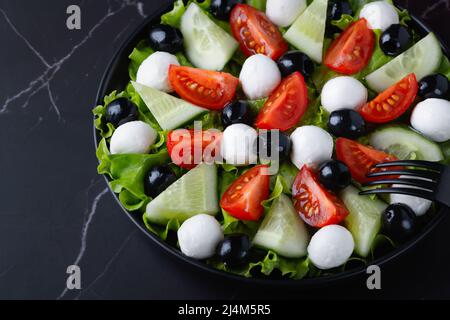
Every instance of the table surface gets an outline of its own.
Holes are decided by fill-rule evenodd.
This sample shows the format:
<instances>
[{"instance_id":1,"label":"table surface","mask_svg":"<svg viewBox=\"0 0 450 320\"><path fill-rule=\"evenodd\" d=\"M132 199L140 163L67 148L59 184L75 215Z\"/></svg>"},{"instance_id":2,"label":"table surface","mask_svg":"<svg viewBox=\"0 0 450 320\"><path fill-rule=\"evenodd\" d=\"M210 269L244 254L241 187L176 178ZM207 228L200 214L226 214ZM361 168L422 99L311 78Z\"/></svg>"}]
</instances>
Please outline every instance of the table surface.
<instances>
[{"instance_id":1,"label":"table surface","mask_svg":"<svg viewBox=\"0 0 450 320\"><path fill-rule=\"evenodd\" d=\"M0 52L0 200L0 299L219 299L266 298L409 298L422 299L450 298L450 258L449 241L450 219L446 219L434 232L411 252L382 269L382 291L369 291L363 278L330 287L312 290L297 288L263 288L222 279L194 269L162 251L136 228L121 210L110 193L103 178L97 175L93 141L91 109L95 103L95 95L102 75L116 49L125 40L149 13L171 1L99 0L0 0L0 34L2 45ZM450 0L411 1L400 1L438 33L446 43L450 43L450 34L444 32L449 29ZM82 29L77 31L69 31L66 26L66 8L72 4L79 4L82 14ZM65 291L68 265L77 265L81 267L82 290Z\"/></svg>"}]
</instances>

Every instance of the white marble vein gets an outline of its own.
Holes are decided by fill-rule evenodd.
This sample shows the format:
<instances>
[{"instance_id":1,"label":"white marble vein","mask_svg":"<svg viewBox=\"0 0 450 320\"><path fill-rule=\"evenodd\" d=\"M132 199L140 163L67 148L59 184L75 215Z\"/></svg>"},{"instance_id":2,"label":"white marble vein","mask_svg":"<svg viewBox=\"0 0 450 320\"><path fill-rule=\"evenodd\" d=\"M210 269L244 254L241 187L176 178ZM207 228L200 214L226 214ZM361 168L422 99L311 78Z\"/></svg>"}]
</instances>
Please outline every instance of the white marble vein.
<instances>
[{"instance_id":1,"label":"white marble vein","mask_svg":"<svg viewBox=\"0 0 450 320\"><path fill-rule=\"evenodd\" d=\"M31 43L17 28L12 22L5 11L0 7L1 14L11 29L27 46L36 57L40 60L44 67L44 71L34 79L29 82L27 86L19 90L14 94L6 99L0 107L0 115L7 112L12 105L23 99L25 100L21 106L25 109L35 95L43 90L47 90L50 104L56 115L59 121L63 120L61 112L54 98L51 86L51 83L62 67L76 52L91 39L97 30L106 22L118 14L125 9L131 7L135 7L137 12L141 17L145 17L144 6L142 2L133 0L123 0L118 2L119 6L114 9L109 4L106 14L91 28L87 34L79 43L75 44L71 50L64 56L54 63L49 63L43 56Z\"/></svg>"},{"instance_id":2,"label":"white marble vein","mask_svg":"<svg viewBox=\"0 0 450 320\"><path fill-rule=\"evenodd\" d=\"M89 292L90 289L100 280L107 274L113 264L120 256L122 252L135 235L136 235L137 231L136 230L131 233L131 234L127 236L116 252L112 255L111 259L105 264L105 266L98 276L86 287L82 289L82 290L75 298L75 300L78 300L84 292Z\"/></svg>"},{"instance_id":3,"label":"white marble vein","mask_svg":"<svg viewBox=\"0 0 450 320\"><path fill-rule=\"evenodd\" d=\"M83 258L87 248L87 238L89 230L97 209L99 203L104 196L109 193L109 188L105 188L95 197L90 208L86 210L85 215L85 220L82 228L81 235L81 243L79 251L77 256L75 260L71 265L79 265ZM57 299L61 299L67 294L68 290L66 287L62 292ZM94 185L91 181L91 185L90 188Z\"/></svg>"},{"instance_id":4,"label":"white marble vein","mask_svg":"<svg viewBox=\"0 0 450 320\"><path fill-rule=\"evenodd\" d=\"M421 17L421 18L425 19L429 18L430 14L432 13L442 6L445 6L446 10L450 10L450 0L438 0L433 4L429 6L422 12Z\"/></svg>"}]
</instances>

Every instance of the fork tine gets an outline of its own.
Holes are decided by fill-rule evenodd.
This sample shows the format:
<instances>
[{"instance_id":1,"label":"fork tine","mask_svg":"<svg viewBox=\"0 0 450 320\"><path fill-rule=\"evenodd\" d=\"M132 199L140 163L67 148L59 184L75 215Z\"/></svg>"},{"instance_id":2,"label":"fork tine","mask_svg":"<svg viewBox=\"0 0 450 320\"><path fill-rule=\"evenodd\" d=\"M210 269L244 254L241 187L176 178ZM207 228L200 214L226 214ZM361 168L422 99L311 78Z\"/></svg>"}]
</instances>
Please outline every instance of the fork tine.
<instances>
[{"instance_id":1,"label":"fork tine","mask_svg":"<svg viewBox=\"0 0 450 320\"><path fill-rule=\"evenodd\" d=\"M363 191L359 193L359 194L363 196L368 195L389 194L399 194L412 196L434 201L434 192L419 189L403 188L384 188L382 189L378 189Z\"/></svg>"},{"instance_id":2,"label":"fork tine","mask_svg":"<svg viewBox=\"0 0 450 320\"><path fill-rule=\"evenodd\" d=\"M369 178L375 178L389 176L399 176L397 175L413 176L430 180L437 181L441 175L437 172L428 171L422 170L390 170L388 171L383 171L371 173L366 176Z\"/></svg>"},{"instance_id":3,"label":"fork tine","mask_svg":"<svg viewBox=\"0 0 450 320\"><path fill-rule=\"evenodd\" d=\"M444 167L444 165L435 162L423 161L416 160L410 161L404 160L406 161L396 161L384 163L382 163L375 165L375 168L387 168L397 166L421 167L423 168L430 169L436 171L442 171Z\"/></svg>"},{"instance_id":4,"label":"fork tine","mask_svg":"<svg viewBox=\"0 0 450 320\"><path fill-rule=\"evenodd\" d=\"M366 184L365 187L371 186L384 185L389 185L393 184L398 185L402 185L413 186L425 189L428 189L432 191L437 187L436 183L424 180L418 179L406 179L400 178L398 179L384 179L380 180L372 181Z\"/></svg>"}]
</instances>

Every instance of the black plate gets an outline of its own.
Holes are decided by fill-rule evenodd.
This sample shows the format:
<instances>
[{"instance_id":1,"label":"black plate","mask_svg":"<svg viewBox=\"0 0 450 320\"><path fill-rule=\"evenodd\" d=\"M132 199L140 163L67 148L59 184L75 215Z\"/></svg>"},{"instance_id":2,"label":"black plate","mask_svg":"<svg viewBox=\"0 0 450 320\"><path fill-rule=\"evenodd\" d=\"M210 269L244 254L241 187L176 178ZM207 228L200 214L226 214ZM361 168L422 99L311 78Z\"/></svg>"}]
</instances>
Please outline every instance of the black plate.
<instances>
[{"instance_id":1,"label":"black plate","mask_svg":"<svg viewBox=\"0 0 450 320\"><path fill-rule=\"evenodd\" d=\"M183 255L176 247L172 246L147 230L141 218L141 215L136 215L127 211L120 202L117 195L111 191L115 198L123 210L131 220L135 223L138 228L160 247L168 253L175 256L193 266L213 274L233 280L265 285L292 285L306 287L315 287L329 285L346 279L364 274L366 271L366 267L362 266L335 275L322 277L299 280L283 279L259 278L246 278L229 273L217 270L203 263L189 258ZM150 25L160 24L160 16L171 9L173 5L169 5L154 12L145 20L122 46L115 55L109 65L103 77L96 99L96 105L103 104L103 97L114 90L122 91L129 82L128 68L129 62L128 56L136 46L140 40L146 39ZM376 260L370 263L374 265L381 265L393 260L412 248L435 228L445 216L450 214L450 209L440 208L437 212L426 224L421 233L407 243ZM432 31L418 19L415 16L410 24L422 37ZM100 138L94 126L95 147L97 148ZM449 52L445 45L440 40L445 55L449 57ZM108 177L104 177L108 181Z\"/></svg>"}]
</instances>

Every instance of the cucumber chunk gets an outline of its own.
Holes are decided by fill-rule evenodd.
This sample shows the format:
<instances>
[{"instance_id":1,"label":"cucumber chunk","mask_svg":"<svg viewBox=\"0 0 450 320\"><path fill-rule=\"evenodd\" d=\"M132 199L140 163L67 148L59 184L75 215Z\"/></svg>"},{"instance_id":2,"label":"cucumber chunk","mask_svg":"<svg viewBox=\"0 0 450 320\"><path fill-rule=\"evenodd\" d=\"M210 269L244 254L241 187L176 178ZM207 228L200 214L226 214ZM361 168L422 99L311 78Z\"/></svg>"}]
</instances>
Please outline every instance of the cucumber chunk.
<instances>
[{"instance_id":1,"label":"cucumber chunk","mask_svg":"<svg viewBox=\"0 0 450 320\"><path fill-rule=\"evenodd\" d=\"M152 88L132 81L132 84L147 106L163 130L172 130L180 127L203 113L208 112L208 110L194 105L188 102Z\"/></svg>"},{"instance_id":2,"label":"cucumber chunk","mask_svg":"<svg viewBox=\"0 0 450 320\"><path fill-rule=\"evenodd\" d=\"M197 4L191 3L182 18L181 25L181 31L184 37L184 43L188 59L197 67L203 69L218 71L222 70L232 57L238 46L237 41L230 35L216 24L201 10Z\"/></svg>"},{"instance_id":3,"label":"cucumber chunk","mask_svg":"<svg viewBox=\"0 0 450 320\"><path fill-rule=\"evenodd\" d=\"M370 88L380 93L398 82L410 73L414 73L419 81L424 77L433 73L439 68L443 55L440 43L434 34L430 32L430 34L417 43L412 47L379 69L370 74L365 78Z\"/></svg>"},{"instance_id":4,"label":"cucumber chunk","mask_svg":"<svg viewBox=\"0 0 450 320\"><path fill-rule=\"evenodd\" d=\"M165 226L171 219L176 219L181 223L194 216L200 214L216 215L219 211L218 188L218 175L216 166L212 165L201 164L186 174L169 187L155 199L149 203L146 209L146 216L149 222Z\"/></svg>"},{"instance_id":5,"label":"cucumber chunk","mask_svg":"<svg viewBox=\"0 0 450 320\"><path fill-rule=\"evenodd\" d=\"M388 126L377 130L369 136L369 141L370 145L379 150L381 150L393 155L402 160L422 160L438 162L444 160L444 156L439 145L427 139L418 133L405 126Z\"/></svg>"},{"instance_id":6,"label":"cucumber chunk","mask_svg":"<svg viewBox=\"0 0 450 320\"><path fill-rule=\"evenodd\" d=\"M328 0L314 0L298 18L289 29L284 36L287 41L298 49L306 54L317 63L322 63L327 14Z\"/></svg>"},{"instance_id":7,"label":"cucumber chunk","mask_svg":"<svg viewBox=\"0 0 450 320\"><path fill-rule=\"evenodd\" d=\"M380 200L372 198L368 196L359 196L359 190L352 186L350 186L342 192L341 197L350 213L346 219L345 224L354 237L355 243L355 252L360 256L365 258L369 255L375 239L380 230L381 224L381 215L386 209L388 205Z\"/></svg>"},{"instance_id":8,"label":"cucumber chunk","mask_svg":"<svg viewBox=\"0 0 450 320\"><path fill-rule=\"evenodd\" d=\"M299 258L307 255L307 248L309 241L309 235L306 227L293 206L292 202L287 195L282 194L279 198L274 201L269 212L263 221L253 241L254 245L272 250L281 255L288 258Z\"/></svg>"}]
</instances>

